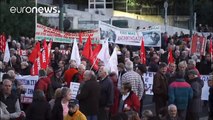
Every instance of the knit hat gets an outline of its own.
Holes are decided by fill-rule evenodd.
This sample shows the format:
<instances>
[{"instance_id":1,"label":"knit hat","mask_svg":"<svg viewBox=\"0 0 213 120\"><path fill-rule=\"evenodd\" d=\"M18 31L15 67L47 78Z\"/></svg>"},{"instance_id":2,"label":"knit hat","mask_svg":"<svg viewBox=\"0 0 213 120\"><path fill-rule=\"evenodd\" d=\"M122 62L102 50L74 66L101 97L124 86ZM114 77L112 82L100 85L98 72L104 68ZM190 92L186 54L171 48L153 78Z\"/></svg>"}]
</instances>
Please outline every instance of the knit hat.
<instances>
[{"instance_id":1,"label":"knit hat","mask_svg":"<svg viewBox=\"0 0 213 120\"><path fill-rule=\"evenodd\" d=\"M46 73L46 71L42 69L40 70L39 71L39 77L43 77L47 76Z\"/></svg>"},{"instance_id":2,"label":"knit hat","mask_svg":"<svg viewBox=\"0 0 213 120\"><path fill-rule=\"evenodd\" d=\"M189 70L188 73L188 75L198 75L197 71L195 70Z\"/></svg>"}]
</instances>

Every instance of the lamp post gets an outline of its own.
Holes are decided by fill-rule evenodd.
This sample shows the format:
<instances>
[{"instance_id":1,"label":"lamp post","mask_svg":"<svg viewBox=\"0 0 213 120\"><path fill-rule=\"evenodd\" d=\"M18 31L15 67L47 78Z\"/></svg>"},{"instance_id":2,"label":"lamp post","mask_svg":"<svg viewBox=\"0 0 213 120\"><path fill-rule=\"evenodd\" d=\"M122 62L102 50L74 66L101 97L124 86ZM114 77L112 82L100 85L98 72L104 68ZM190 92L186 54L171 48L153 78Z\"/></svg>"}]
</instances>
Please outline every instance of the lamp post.
<instances>
[{"instance_id":1,"label":"lamp post","mask_svg":"<svg viewBox=\"0 0 213 120\"><path fill-rule=\"evenodd\" d=\"M64 11L63 6L64 0L60 0L59 7L60 11L59 16L59 30L62 31L63 31L64 27L63 29L63 13L64 13L63 9Z\"/></svg>"},{"instance_id":2,"label":"lamp post","mask_svg":"<svg viewBox=\"0 0 213 120\"><path fill-rule=\"evenodd\" d=\"M168 4L167 0L164 2L165 15L164 22L165 28L165 32L167 32L167 20L168 20L167 16L167 12Z\"/></svg>"}]
</instances>

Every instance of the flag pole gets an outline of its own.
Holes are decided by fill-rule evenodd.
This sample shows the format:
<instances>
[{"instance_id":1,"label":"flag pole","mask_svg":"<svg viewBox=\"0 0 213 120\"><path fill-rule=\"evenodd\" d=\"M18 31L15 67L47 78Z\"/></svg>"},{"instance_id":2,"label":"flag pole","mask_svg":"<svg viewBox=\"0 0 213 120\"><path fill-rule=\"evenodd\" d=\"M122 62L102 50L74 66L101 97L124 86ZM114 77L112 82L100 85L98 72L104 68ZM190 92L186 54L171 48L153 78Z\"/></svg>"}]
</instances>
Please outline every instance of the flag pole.
<instances>
[{"instance_id":1,"label":"flag pole","mask_svg":"<svg viewBox=\"0 0 213 120\"><path fill-rule=\"evenodd\" d=\"M91 70L95 64L98 58L96 58L93 64L90 69Z\"/></svg>"}]
</instances>

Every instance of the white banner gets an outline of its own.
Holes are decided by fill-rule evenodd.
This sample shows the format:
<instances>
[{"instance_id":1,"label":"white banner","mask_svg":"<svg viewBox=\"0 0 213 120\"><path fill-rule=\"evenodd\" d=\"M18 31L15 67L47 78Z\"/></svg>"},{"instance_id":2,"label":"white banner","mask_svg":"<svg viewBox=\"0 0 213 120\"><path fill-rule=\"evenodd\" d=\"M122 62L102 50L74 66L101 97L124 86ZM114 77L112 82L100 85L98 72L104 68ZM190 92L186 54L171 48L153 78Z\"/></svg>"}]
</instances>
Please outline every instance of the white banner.
<instances>
[{"instance_id":1,"label":"white banner","mask_svg":"<svg viewBox=\"0 0 213 120\"><path fill-rule=\"evenodd\" d=\"M128 28L119 28L103 22L99 21L100 32L100 36L101 40L103 40L108 39L110 43L111 42L118 44L131 45L138 46L142 45L141 44L142 37L144 37L144 40L145 46L160 47L161 45L161 33L160 26L154 26L145 30L141 29L139 30Z\"/></svg>"},{"instance_id":2,"label":"white banner","mask_svg":"<svg viewBox=\"0 0 213 120\"><path fill-rule=\"evenodd\" d=\"M71 82L70 85L71 93L72 93L71 97L72 99L76 99L76 95L77 96L80 85L80 83L75 82Z\"/></svg>"},{"instance_id":3,"label":"white banner","mask_svg":"<svg viewBox=\"0 0 213 120\"><path fill-rule=\"evenodd\" d=\"M21 95L21 102L24 103L31 103L32 101L33 94L34 90L34 87L36 83L38 80L38 76L32 76L28 75L30 76L16 76L16 79L23 85L26 90L25 94Z\"/></svg>"},{"instance_id":4,"label":"white banner","mask_svg":"<svg viewBox=\"0 0 213 120\"><path fill-rule=\"evenodd\" d=\"M146 90L146 95L153 95L153 90L152 92L153 84L154 74L156 73L152 72L146 72L148 73L144 74L143 79L144 77L145 88L147 91ZM209 88L208 83L209 75L201 75L201 79L204 81L204 85L202 89L202 93L201 98L203 100L208 100L209 92Z\"/></svg>"}]
</instances>

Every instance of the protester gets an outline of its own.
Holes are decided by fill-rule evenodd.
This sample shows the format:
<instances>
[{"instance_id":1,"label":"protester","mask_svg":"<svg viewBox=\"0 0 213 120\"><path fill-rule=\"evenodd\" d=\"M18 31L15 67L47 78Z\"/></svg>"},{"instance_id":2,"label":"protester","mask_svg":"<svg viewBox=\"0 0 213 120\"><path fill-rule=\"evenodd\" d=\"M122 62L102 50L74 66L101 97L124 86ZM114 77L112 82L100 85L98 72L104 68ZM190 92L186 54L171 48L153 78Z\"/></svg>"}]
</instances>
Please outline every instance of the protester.
<instances>
[{"instance_id":1,"label":"protester","mask_svg":"<svg viewBox=\"0 0 213 120\"><path fill-rule=\"evenodd\" d=\"M77 96L76 98L79 100L80 110L87 118L87 120L97 120L98 111L99 107L100 91L101 89L96 77L92 71L88 70L87 69L84 73L83 80L84 78L84 83L80 90L80 92Z\"/></svg>"},{"instance_id":2,"label":"protester","mask_svg":"<svg viewBox=\"0 0 213 120\"><path fill-rule=\"evenodd\" d=\"M69 109L68 113L64 118L64 120L87 120L87 119L83 113L82 114L80 110L79 112L79 105L78 100L72 99L69 101L68 107Z\"/></svg>"},{"instance_id":3,"label":"protester","mask_svg":"<svg viewBox=\"0 0 213 120\"><path fill-rule=\"evenodd\" d=\"M51 115L51 120L64 120L64 117L68 114L69 108L68 109L68 104L71 99L71 90L69 88L65 87L63 89L62 87L61 93L61 97L56 99L53 108Z\"/></svg>"},{"instance_id":4,"label":"protester","mask_svg":"<svg viewBox=\"0 0 213 120\"><path fill-rule=\"evenodd\" d=\"M133 71L133 62L128 60L125 64L125 66L127 71L124 75L123 73L122 79L122 83L121 84L129 82L130 83L132 87L132 90L138 97L140 101L143 95L144 90L143 85L143 81L142 83L141 77L137 72Z\"/></svg>"},{"instance_id":5,"label":"protester","mask_svg":"<svg viewBox=\"0 0 213 120\"><path fill-rule=\"evenodd\" d=\"M71 61L70 66L70 68L69 69L65 71L64 76L65 81L67 84L69 88L70 86L70 82L78 82L78 79L77 72L78 74L77 65L75 61Z\"/></svg>"},{"instance_id":6,"label":"protester","mask_svg":"<svg viewBox=\"0 0 213 120\"><path fill-rule=\"evenodd\" d=\"M114 95L114 100L112 101L114 101L113 105L110 109L111 116L113 116L117 114L119 105L119 98L120 92L117 85L118 85L118 78L116 73L114 72L113 72L109 74L109 78L111 79L113 83Z\"/></svg>"},{"instance_id":7,"label":"protester","mask_svg":"<svg viewBox=\"0 0 213 120\"><path fill-rule=\"evenodd\" d=\"M160 109L165 107L167 106L168 94L168 79L165 74L166 74L167 68L167 64L165 63L161 63L159 66L159 71L154 75L153 86L153 91L154 95L153 97L155 104L156 115L159 116L160 110Z\"/></svg>"},{"instance_id":8,"label":"protester","mask_svg":"<svg viewBox=\"0 0 213 120\"><path fill-rule=\"evenodd\" d=\"M10 120L15 120L21 117L22 118L26 117L25 116L25 114L22 110L21 112L20 106L19 99L18 101L17 95L12 92L12 82L10 80L6 79L3 82L3 91L0 92L0 101L6 105L4 108L6 107L6 110L10 113L8 114L12 114L9 117Z\"/></svg>"},{"instance_id":9,"label":"protester","mask_svg":"<svg viewBox=\"0 0 213 120\"><path fill-rule=\"evenodd\" d=\"M183 71L180 71L175 74L175 81L170 84L169 87L168 93L169 95L169 104L173 104L177 106L178 115L180 119L185 120L187 111L188 102L192 99L193 95L193 92L191 87L186 81L185 83L184 75L185 75Z\"/></svg>"},{"instance_id":10,"label":"protester","mask_svg":"<svg viewBox=\"0 0 213 120\"><path fill-rule=\"evenodd\" d=\"M122 96L120 97L119 108L119 112L125 112L133 110L133 111L138 112L139 112L140 108L140 103L139 99L136 95L132 90L132 88L131 83L123 83L121 91Z\"/></svg>"},{"instance_id":11,"label":"protester","mask_svg":"<svg viewBox=\"0 0 213 120\"><path fill-rule=\"evenodd\" d=\"M49 104L46 100L44 92L40 90L35 90L33 96L33 100L26 113L26 120L51 120L50 117L51 117L50 113L51 113L50 105Z\"/></svg>"},{"instance_id":12,"label":"protester","mask_svg":"<svg viewBox=\"0 0 213 120\"><path fill-rule=\"evenodd\" d=\"M209 88L210 86L209 91L209 100L208 98L209 102L209 120L213 120L213 73L209 74L212 76L209 77L208 84Z\"/></svg>"},{"instance_id":13,"label":"protester","mask_svg":"<svg viewBox=\"0 0 213 120\"><path fill-rule=\"evenodd\" d=\"M56 89L56 90L54 94L54 96L49 102L51 109L52 111L54 104L55 106L55 100L61 97L61 88L60 88Z\"/></svg>"},{"instance_id":14,"label":"protester","mask_svg":"<svg viewBox=\"0 0 213 120\"><path fill-rule=\"evenodd\" d=\"M161 120L183 120L185 119L180 119L178 116L177 111L177 107L174 105L172 104L168 106L168 115ZM187 120L188 120L188 119L187 118Z\"/></svg>"},{"instance_id":15,"label":"protester","mask_svg":"<svg viewBox=\"0 0 213 120\"><path fill-rule=\"evenodd\" d=\"M189 84L191 85L193 92L193 97L191 101L189 103L188 111L187 116L187 120L199 120L200 117L200 113L202 109L202 108L201 104L202 106L201 100L202 88L204 85L203 81L200 79L199 74L196 70L190 70L189 72L188 70Z\"/></svg>"},{"instance_id":16,"label":"protester","mask_svg":"<svg viewBox=\"0 0 213 120\"><path fill-rule=\"evenodd\" d=\"M99 109L98 120L108 120L109 118L109 112L110 108L113 104L113 101L114 97L113 99L114 94L113 85L112 81L109 79L108 75L108 71L106 67L104 66L100 67L100 68L98 72L98 76L100 77L99 83L101 87L101 92L99 93L101 93L99 101Z\"/></svg>"}]
</instances>

